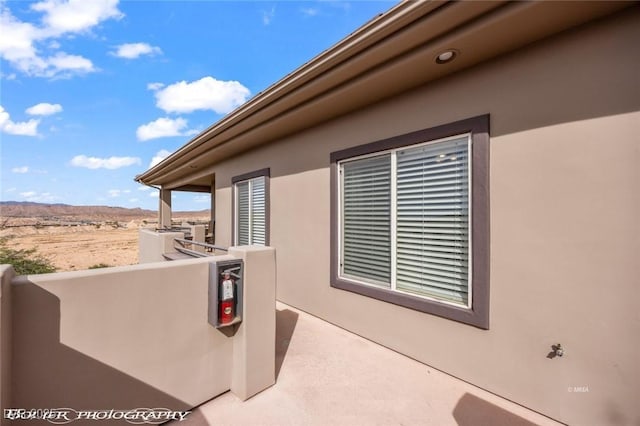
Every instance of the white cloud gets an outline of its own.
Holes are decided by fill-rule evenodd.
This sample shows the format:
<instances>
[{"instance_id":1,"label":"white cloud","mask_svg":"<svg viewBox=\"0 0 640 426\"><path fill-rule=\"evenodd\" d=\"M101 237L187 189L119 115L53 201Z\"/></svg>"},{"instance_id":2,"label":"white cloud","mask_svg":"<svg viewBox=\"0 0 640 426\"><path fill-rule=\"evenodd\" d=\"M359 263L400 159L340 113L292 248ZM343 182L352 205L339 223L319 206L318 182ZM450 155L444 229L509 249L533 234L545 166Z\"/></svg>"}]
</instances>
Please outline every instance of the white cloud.
<instances>
[{"instance_id":1,"label":"white cloud","mask_svg":"<svg viewBox=\"0 0 640 426\"><path fill-rule=\"evenodd\" d=\"M29 167L27 166L22 166L20 167L11 168L13 173L21 174L25 174L29 172Z\"/></svg>"},{"instance_id":2,"label":"white cloud","mask_svg":"<svg viewBox=\"0 0 640 426\"><path fill-rule=\"evenodd\" d=\"M0 78L10 81L12 80L16 80L17 76L15 73L7 74L0 72Z\"/></svg>"},{"instance_id":3,"label":"white cloud","mask_svg":"<svg viewBox=\"0 0 640 426\"><path fill-rule=\"evenodd\" d=\"M26 111L27 114L32 115L38 115L43 116L50 115L61 112L63 109L60 104L40 103L28 108Z\"/></svg>"},{"instance_id":4,"label":"white cloud","mask_svg":"<svg viewBox=\"0 0 640 426\"><path fill-rule=\"evenodd\" d=\"M52 195L52 194L47 192L41 193L34 191L29 191L25 192L21 192L19 195L25 200L31 202L52 202L56 201L60 199L60 197Z\"/></svg>"},{"instance_id":5,"label":"white cloud","mask_svg":"<svg viewBox=\"0 0 640 426\"><path fill-rule=\"evenodd\" d=\"M147 191L153 188L149 187L150 186L141 186L137 188L139 189L137 190L142 191Z\"/></svg>"},{"instance_id":6,"label":"white cloud","mask_svg":"<svg viewBox=\"0 0 640 426\"><path fill-rule=\"evenodd\" d=\"M124 43L126 44L119 45L114 52L111 52L112 55L123 58L130 59L134 59L139 57L143 55L153 55L162 54L162 50L158 47L150 45L146 43Z\"/></svg>"},{"instance_id":7,"label":"white cloud","mask_svg":"<svg viewBox=\"0 0 640 426\"><path fill-rule=\"evenodd\" d=\"M0 41L0 57L6 60L17 70L31 76L54 78L62 78L97 71L90 60L81 56L59 51L60 43L54 38L71 34L85 34L106 19L120 19L123 15L117 8L118 0L87 1L83 0L44 0L30 5L32 10L43 13L41 26L21 21L11 14L6 2L0 2L0 27L4 33Z\"/></svg>"},{"instance_id":8,"label":"white cloud","mask_svg":"<svg viewBox=\"0 0 640 426\"><path fill-rule=\"evenodd\" d=\"M347 1L329 1L325 3L335 8L340 9L344 12L347 13L351 10L351 3Z\"/></svg>"},{"instance_id":9,"label":"white cloud","mask_svg":"<svg viewBox=\"0 0 640 426\"><path fill-rule=\"evenodd\" d=\"M11 193L17 191L17 188L13 187L9 188L4 191L7 193Z\"/></svg>"},{"instance_id":10,"label":"white cloud","mask_svg":"<svg viewBox=\"0 0 640 426\"><path fill-rule=\"evenodd\" d=\"M139 199L137 198L131 198L127 200L131 203L134 203L139 202Z\"/></svg>"},{"instance_id":11,"label":"white cloud","mask_svg":"<svg viewBox=\"0 0 640 426\"><path fill-rule=\"evenodd\" d=\"M118 0L103 0L97 1L93 0L89 1L85 0L45 0L31 5L31 9L44 13L43 22L45 25L44 32L51 36L57 36L67 33L80 33L85 32L96 26L107 19L121 19L124 15L117 9Z\"/></svg>"},{"instance_id":12,"label":"white cloud","mask_svg":"<svg viewBox=\"0 0 640 426\"><path fill-rule=\"evenodd\" d=\"M237 81L222 81L209 76L192 82L181 81L170 85L155 92L157 106L167 112L188 113L197 110L212 110L219 114L226 114L242 104L249 98L251 92L247 88Z\"/></svg>"},{"instance_id":13,"label":"white cloud","mask_svg":"<svg viewBox=\"0 0 640 426\"><path fill-rule=\"evenodd\" d=\"M149 192L149 197L156 198L160 197L159 196L159 191L154 191L150 193Z\"/></svg>"},{"instance_id":14,"label":"white cloud","mask_svg":"<svg viewBox=\"0 0 640 426\"><path fill-rule=\"evenodd\" d=\"M98 169L103 168L112 170L142 163L139 157L117 157L113 156L108 158L88 157L84 155L76 155L71 161L71 165L77 167L82 167L90 169Z\"/></svg>"},{"instance_id":15,"label":"white cloud","mask_svg":"<svg viewBox=\"0 0 640 426\"><path fill-rule=\"evenodd\" d=\"M6 60L13 63L36 58L36 50L33 43L38 37L38 29L31 24L22 22L14 17L4 3L0 3L0 26L3 30L3 37L0 38L0 55Z\"/></svg>"},{"instance_id":16,"label":"white cloud","mask_svg":"<svg viewBox=\"0 0 640 426\"><path fill-rule=\"evenodd\" d=\"M210 203L211 201L211 196L209 195L198 195L193 197L193 201L197 203Z\"/></svg>"},{"instance_id":17,"label":"white cloud","mask_svg":"<svg viewBox=\"0 0 640 426\"><path fill-rule=\"evenodd\" d=\"M158 164L163 160L168 157L171 153L171 152L164 149L162 149L153 157L150 163L149 168L151 168Z\"/></svg>"},{"instance_id":18,"label":"white cloud","mask_svg":"<svg viewBox=\"0 0 640 426\"><path fill-rule=\"evenodd\" d=\"M319 10L315 8L302 8L301 11L305 16L309 16L310 17L315 16L319 14Z\"/></svg>"},{"instance_id":19,"label":"white cloud","mask_svg":"<svg viewBox=\"0 0 640 426\"><path fill-rule=\"evenodd\" d=\"M25 122L15 122L11 120L8 111L7 113L1 105L0 107L0 131L8 134L26 136L37 136L38 134L37 128L40 122L40 119L31 119Z\"/></svg>"},{"instance_id":20,"label":"white cloud","mask_svg":"<svg viewBox=\"0 0 640 426\"><path fill-rule=\"evenodd\" d=\"M165 84L158 82L147 83L147 89L150 90L155 91L160 89L165 86L163 85Z\"/></svg>"},{"instance_id":21,"label":"white cloud","mask_svg":"<svg viewBox=\"0 0 640 426\"><path fill-rule=\"evenodd\" d=\"M86 73L95 71L93 64L90 60L78 55L70 55L63 52L58 52L52 57L48 58L49 64L54 67L55 72L68 71L72 71L78 73Z\"/></svg>"},{"instance_id":22,"label":"white cloud","mask_svg":"<svg viewBox=\"0 0 640 426\"><path fill-rule=\"evenodd\" d=\"M143 141L158 138L165 137L180 136L184 134L183 130L187 127L187 120L179 117L175 119L166 118L166 117L164 118L160 118L147 124L138 127L136 134L138 140Z\"/></svg>"},{"instance_id":23,"label":"white cloud","mask_svg":"<svg viewBox=\"0 0 640 426\"><path fill-rule=\"evenodd\" d=\"M262 11L262 17L263 23L265 26L270 24L275 16L275 7L272 7L270 11Z\"/></svg>"},{"instance_id":24,"label":"white cloud","mask_svg":"<svg viewBox=\"0 0 640 426\"><path fill-rule=\"evenodd\" d=\"M128 194L132 191L128 190L124 190L114 189L110 189L112 190L108 190L108 192L109 196L114 198L117 197L118 197L124 194Z\"/></svg>"}]
</instances>

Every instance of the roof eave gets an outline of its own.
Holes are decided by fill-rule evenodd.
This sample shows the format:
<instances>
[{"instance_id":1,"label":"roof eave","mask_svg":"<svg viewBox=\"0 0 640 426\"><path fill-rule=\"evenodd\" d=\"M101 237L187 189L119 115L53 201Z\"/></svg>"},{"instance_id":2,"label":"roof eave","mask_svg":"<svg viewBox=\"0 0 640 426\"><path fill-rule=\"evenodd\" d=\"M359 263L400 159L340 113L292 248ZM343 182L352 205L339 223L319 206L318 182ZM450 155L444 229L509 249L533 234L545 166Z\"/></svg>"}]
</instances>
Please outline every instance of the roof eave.
<instances>
[{"instance_id":1,"label":"roof eave","mask_svg":"<svg viewBox=\"0 0 640 426\"><path fill-rule=\"evenodd\" d=\"M225 130L290 93L335 66L356 55L375 43L413 20L417 19L445 4L447 0L432 0L422 2L402 1L385 13L374 18L344 39L264 90L194 137L183 146L156 165L143 173L135 177L135 181L149 186L152 179L188 153Z\"/></svg>"},{"instance_id":2,"label":"roof eave","mask_svg":"<svg viewBox=\"0 0 640 426\"><path fill-rule=\"evenodd\" d=\"M292 120L297 113L297 119L316 104L316 111L322 111L326 117L306 113L305 127L317 124L338 114L319 107L336 104L337 95L360 88L360 95L366 85L380 87L381 75L385 73L387 78L399 69L409 70L406 64L410 60L422 67L433 58L429 56L444 46L465 40L474 39L474 53L466 52L450 66L433 70L431 76L415 76L411 83L391 83L396 86L387 93L363 95L372 102L409 88L409 84L418 85L474 65L493 56L508 52L526 44L629 5L625 2L597 2L575 5L570 2L414 2L406 1L399 4L386 13L374 19L331 48L286 76L205 130L159 164L135 178L139 183L174 186L190 181L190 177L211 173L212 161L220 161L222 154L208 157L209 163L197 165L206 167L194 170L197 159L216 150L231 156L255 143L265 143L284 136L282 127L292 134L301 120ZM274 128L274 122L280 122L280 131L263 132L265 128ZM527 23L530 16L544 19L542 23ZM366 98L362 97L360 104L350 99L352 109L359 107ZM508 33L511 37L503 37L510 25L515 30ZM513 34L520 32L520 40L514 41ZM237 145L235 152L229 145ZM396 66L404 61L406 66ZM288 119L288 126L281 125ZM349 112L343 107L341 113ZM378 85L371 83L377 79Z\"/></svg>"}]
</instances>

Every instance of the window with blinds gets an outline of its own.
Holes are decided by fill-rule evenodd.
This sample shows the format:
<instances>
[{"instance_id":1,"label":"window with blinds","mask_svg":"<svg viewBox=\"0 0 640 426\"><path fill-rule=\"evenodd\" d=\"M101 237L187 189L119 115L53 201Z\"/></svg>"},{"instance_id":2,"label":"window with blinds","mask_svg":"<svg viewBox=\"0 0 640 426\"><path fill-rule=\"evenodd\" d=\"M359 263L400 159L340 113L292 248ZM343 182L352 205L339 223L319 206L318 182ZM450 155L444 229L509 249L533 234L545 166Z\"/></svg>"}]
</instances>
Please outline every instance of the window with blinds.
<instances>
[{"instance_id":1,"label":"window with blinds","mask_svg":"<svg viewBox=\"0 0 640 426\"><path fill-rule=\"evenodd\" d=\"M467 136L397 151L396 183L397 187L396 248L396 289L464 305L468 305L469 247L469 174L468 151L469 139Z\"/></svg>"},{"instance_id":2,"label":"window with blinds","mask_svg":"<svg viewBox=\"0 0 640 426\"><path fill-rule=\"evenodd\" d=\"M470 134L405 147L370 156L340 161L341 244L340 251L340 270L342 277L363 283L466 307L470 306L470 232L470 167L469 158Z\"/></svg>"},{"instance_id":3,"label":"window with blinds","mask_svg":"<svg viewBox=\"0 0 640 426\"><path fill-rule=\"evenodd\" d=\"M266 218L265 177L262 176L235 183L235 240L237 245L265 245L266 237Z\"/></svg>"},{"instance_id":4,"label":"window with blinds","mask_svg":"<svg viewBox=\"0 0 640 426\"><path fill-rule=\"evenodd\" d=\"M236 184L236 212L237 216L236 225L236 238L235 240L237 245L250 245L250 195L249 189L250 183L247 181Z\"/></svg>"},{"instance_id":5,"label":"window with blinds","mask_svg":"<svg viewBox=\"0 0 640 426\"><path fill-rule=\"evenodd\" d=\"M342 270L344 275L362 279L371 284L390 287L390 276L391 252L390 248L391 210L390 196L391 192L391 164L389 155L346 162L342 168L343 193L342 198L342 213L343 220L342 245L343 249Z\"/></svg>"},{"instance_id":6,"label":"window with blinds","mask_svg":"<svg viewBox=\"0 0 640 426\"><path fill-rule=\"evenodd\" d=\"M251 244L265 245L266 226L265 217L265 177L260 177L251 180L251 213L250 218L251 240Z\"/></svg>"}]
</instances>

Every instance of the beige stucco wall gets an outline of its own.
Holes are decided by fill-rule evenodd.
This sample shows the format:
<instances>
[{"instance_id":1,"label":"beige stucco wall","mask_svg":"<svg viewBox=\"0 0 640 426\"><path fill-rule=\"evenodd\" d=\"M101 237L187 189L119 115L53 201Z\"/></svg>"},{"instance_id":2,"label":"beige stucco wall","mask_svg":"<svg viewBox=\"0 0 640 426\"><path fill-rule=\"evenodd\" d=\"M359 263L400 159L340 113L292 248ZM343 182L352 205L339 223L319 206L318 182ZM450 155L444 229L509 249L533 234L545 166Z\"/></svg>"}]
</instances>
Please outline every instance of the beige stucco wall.
<instances>
[{"instance_id":1,"label":"beige stucco wall","mask_svg":"<svg viewBox=\"0 0 640 426\"><path fill-rule=\"evenodd\" d=\"M2 373L1 380L12 379L12 407L35 408L70 407L74 409L127 409L139 407L163 407L175 410L188 410L230 389L243 400L272 385L275 379L275 249L261 247L236 247L231 255L93 270L15 277L11 284L11 321L2 321L2 337L9 336L13 356L10 375ZM219 331L208 323L210 264L213 260L243 259L245 265L243 322ZM11 325L12 333L5 334L5 325ZM3 398L3 408L11 407ZM7 274L2 287L12 276Z\"/></svg>"},{"instance_id":2,"label":"beige stucco wall","mask_svg":"<svg viewBox=\"0 0 640 426\"><path fill-rule=\"evenodd\" d=\"M244 277L245 283L244 292L243 323L253 325L249 327L241 325L234 336L233 341L233 356L234 368L231 375L231 391L243 400L247 399L275 383L275 370L276 297L275 249L269 247L247 246L229 248L229 255L244 261Z\"/></svg>"},{"instance_id":3,"label":"beige stucco wall","mask_svg":"<svg viewBox=\"0 0 640 426\"><path fill-rule=\"evenodd\" d=\"M216 170L216 244L231 244L231 177L267 167L271 168L271 245L277 249L277 298L414 358L561 421L576 424L637 424L640 420L637 396L640 392L640 318L638 313L640 233L636 218L640 217L640 88L637 77L640 73L640 14L636 6L604 20L571 31L402 95L227 161ZM334 151L482 114L490 114L491 208L491 324L487 331L329 287L329 154ZM563 358L547 359L554 343L561 343L567 351Z\"/></svg>"},{"instance_id":4,"label":"beige stucco wall","mask_svg":"<svg viewBox=\"0 0 640 426\"><path fill-rule=\"evenodd\" d=\"M229 389L233 348L232 341L207 323L209 259L191 261L151 263L133 266L92 271L58 273L15 278L13 287L14 377L13 402L19 407L71 407L75 409L132 407L153 404L174 409L187 409Z\"/></svg>"},{"instance_id":5,"label":"beige stucco wall","mask_svg":"<svg viewBox=\"0 0 640 426\"><path fill-rule=\"evenodd\" d=\"M176 251L174 238L184 238L184 232L157 232L153 229L149 228L139 228L138 243L138 258L140 264L147 263L165 261L164 254L175 253Z\"/></svg>"},{"instance_id":6,"label":"beige stucco wall","mask_svg":"<svg viewBox=\"0 0 640 426\"><path fill-rule=\"evenodd\" d=\"M16 273L10 265L0 265L0 408L10 407L12 403L12 389L11 382L12 376L11 372L12 354L12 327L11 314L12 300L11 283ZM0 419L0 424L4 425L7 421Z\"/></svg>"}]
</instances>

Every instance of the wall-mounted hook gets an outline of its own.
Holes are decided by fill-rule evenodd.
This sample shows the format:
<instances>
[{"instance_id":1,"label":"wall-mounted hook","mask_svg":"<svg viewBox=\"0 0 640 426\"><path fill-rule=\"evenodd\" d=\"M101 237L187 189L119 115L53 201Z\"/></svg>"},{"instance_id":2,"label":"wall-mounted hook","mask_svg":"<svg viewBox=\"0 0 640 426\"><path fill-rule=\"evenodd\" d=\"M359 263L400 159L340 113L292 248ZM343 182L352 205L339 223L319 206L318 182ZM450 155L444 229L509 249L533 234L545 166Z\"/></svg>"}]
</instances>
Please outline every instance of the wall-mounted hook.
<instances>
[{"instance_id":1,"label":"wall-mounted hook","mask_svg":"<svg viewBox=\"0 0 640 426\"><path fill-rule=\"evenodd\" d=\"M547 358L552 359L556 357L562 357L564 354L564 349L560 343L556 343L558 344L551 345L551 347L552 351L547 355Z\"/></svg>"},{"instance_id":2,"label":"wall-mounted hook","mask_svg":"<svg viewBox=\"0 0 640 426\"><path fill-rule=\"evenodd\" d=\"M564 349L560 343L559 343L551 347L554 349L556 356L561 357L564 355Z\"/></svg>"}]
</instances>

